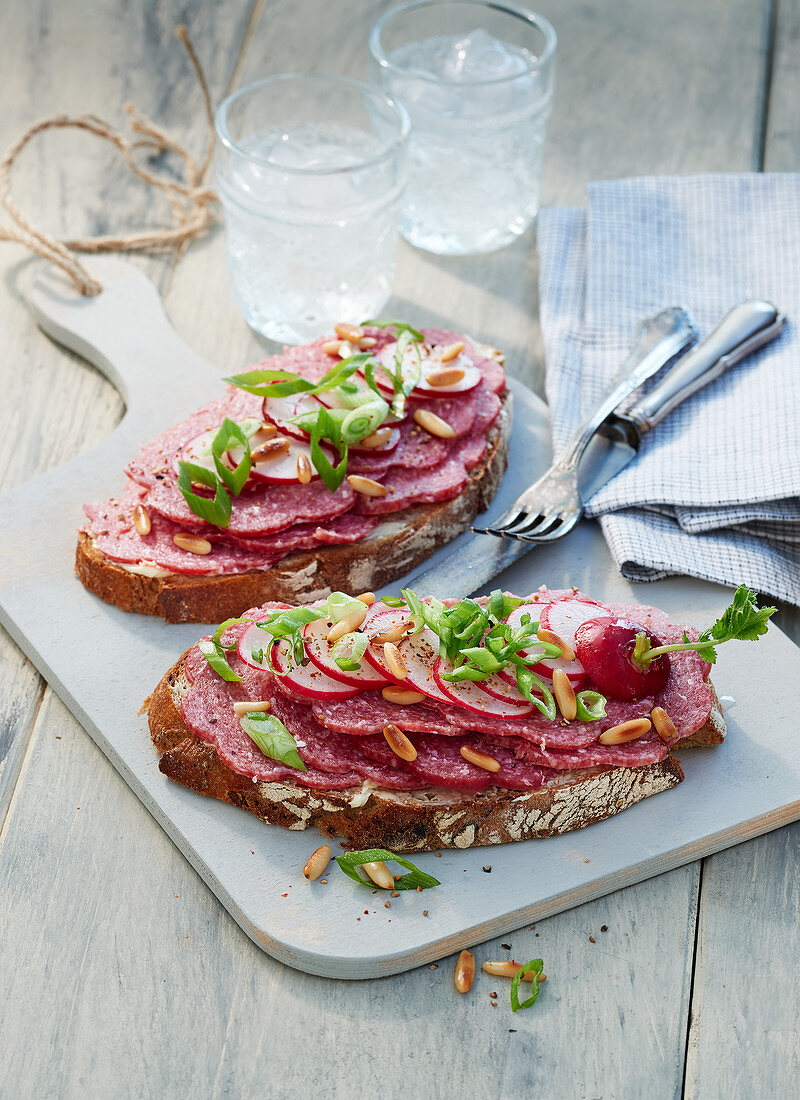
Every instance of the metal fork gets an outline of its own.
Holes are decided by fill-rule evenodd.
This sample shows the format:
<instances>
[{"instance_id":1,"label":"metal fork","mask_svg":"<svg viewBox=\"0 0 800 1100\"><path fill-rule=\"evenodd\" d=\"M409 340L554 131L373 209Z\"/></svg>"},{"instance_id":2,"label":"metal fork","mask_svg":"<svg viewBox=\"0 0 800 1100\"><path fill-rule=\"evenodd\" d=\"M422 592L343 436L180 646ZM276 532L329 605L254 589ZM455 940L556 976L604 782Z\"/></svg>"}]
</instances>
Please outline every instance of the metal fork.
<instances>
[{"instance_id":1,"label":"metal fork","mask_svg":"<svg viewBox=\"0 0 800 1100\"><path fill-rule=\"evenodd\" d=\"M504 537L508 535L527 540L549 541L561 537L574 527L583 512L578 488L577 471L581 458L600 425L631 393L689 346L697 338L697 331L687 311L680 307L671 307L643 321L638 327L634 347L613 381L611 386L588 419L575 433L565 449L547 473L529 489L524 492L494 526L483 528L473 525L472 531Z\"/></svg>"},{"instance_id":2,"label":"metal fork","mask_svg":"<svg viewBox=\"0 0 800 1100\"><path fill-rule=\"evenodd\" d=\"M620 383L602 401L585 425L578 430L566 449L547 473L520 496L495 525L483 529L472 526L473 531L535 543L553 542L568 534L577 523L583 513L578 466L587 446L604 421L620 421L629 438L622 461L609 471L600 470L588 497L636 455L643 435L659 422L681 402L735 364L774 338L782 329L786 318L770 302L750 301L734 307L706 337L687 355L679 360L653 389L626 415L610 416L643 379L641 365L634 368L636 385ZM660 367L656 363L645 377L649 377Z\"/></svg>"}]
</instances>

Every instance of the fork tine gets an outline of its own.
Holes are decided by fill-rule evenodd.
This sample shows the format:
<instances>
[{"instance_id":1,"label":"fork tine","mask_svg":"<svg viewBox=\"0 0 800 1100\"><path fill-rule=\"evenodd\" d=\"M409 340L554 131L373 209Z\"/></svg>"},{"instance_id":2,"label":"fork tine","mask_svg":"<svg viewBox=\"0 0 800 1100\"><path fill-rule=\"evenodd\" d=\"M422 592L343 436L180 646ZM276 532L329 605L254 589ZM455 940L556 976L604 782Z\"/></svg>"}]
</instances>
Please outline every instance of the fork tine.
<instances>
[{"instance_id":1,"label":"fork tine","mask_svg":"<svg viewBox=\"0 0 800 1100\"><path fill-rule=\"evenodd\" d=\"M529 532L515 536L525 541L529 541L533 543L546 543L556 541L565 536L574 528L580 519L581 512L568 514L566 517L562 516L556 517L561 521L553 528L541 534L532 534Z\"/></svg>"},{"instance_id":2,"label":"fork tine","mask_svg":"<svg viewBox=\"0 0 800 1100\"><path fill-rule=\"evenodd\" d=\"M516 536L523 537L536 536L543 534L551 528L555 522L556 523L561 519L561 513L551 510L550 511L539 513L530 523L517 526L515 530L508 532Z\"/></svg>"},{"instance_id":3,"label":"fork tine","mask_svg":"<svg viewBox=\"0 0 800 1100\"><path fill-rule=\"evenodd\" d=\"M518 523L525 522L529 517L529 513L515 504L490 527L481 528L474 525L470 528L477 533L487 533L496 535L501 537L505 535L510 527L515 527Z\"/></svg>"}]
</instances>

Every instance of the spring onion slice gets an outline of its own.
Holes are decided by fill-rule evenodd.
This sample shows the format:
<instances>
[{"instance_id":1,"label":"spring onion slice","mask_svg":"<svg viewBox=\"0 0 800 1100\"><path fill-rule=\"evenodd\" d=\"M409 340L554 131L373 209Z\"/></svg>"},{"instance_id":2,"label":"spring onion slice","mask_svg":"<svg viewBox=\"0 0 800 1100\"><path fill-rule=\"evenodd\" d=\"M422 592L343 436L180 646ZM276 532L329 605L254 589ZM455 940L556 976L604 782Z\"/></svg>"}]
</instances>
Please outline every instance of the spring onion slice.
<instances>
[{"instance_id":1,"label":"spring onion slice","mask_svg":"<svg viewBox=\"0 0 800 1100\"><path fill-rule=\"evenodd\" d=\"M205 658L212 669L224 680L230 682L238 682L242 680L229 666L224 650L210 638L203 638L196 643L198 648Z\"/></svg>"},{"instance_id":2,"label":"spring onion slice","mask_svg":"<svg viewBox=\"0 0 800 1100\"><path fill-rule=\"evenodd\" d=\"M371 326L369 327L385 328L392 327L396 329L398 335L404 331L410 333L415 342L424 342L424 337L423 333L404 322L393 320L367 320L360 323L362 327Z\"/></svg>"},{"instance_id":3,"label":"spring onion slice","mask_svg":"<svg viewBox=\"0 0 800 1100\"><path fill-rule=\"evenodd\" d=\"M304 772L308 770L300 755L296 741L283 723L270 713L255 712L240 716L240 724L243 730L267 757L285 765Z\"/></svg>"},{"instance_id":4,"label":"spring onion slice","mask_svg":"<svg viewBox=\"0 0 800 1100\"><path fill-rule=\"evenodd\" d=\"M361 671L362 660L370 639L364 634L351 631L336 642L331 651L331 657L342 671L349 672Z\"/></svg>"},{"instance_id":5,"label":"spring onion slice","mask_svg":"<svg viewBox=\"0 0 800 1100\"><path fill-rule=\"evenodd\" d=\"M606 716L606 707L607 699L599 692L592 690L586 690L575 694L577 711L576 716L578 720L584 722L595 721Z\"/></svg>"},{"instance_id":6,"label":"spring onion slice","mask_svg":"<svg viewBox=\"0 0 800 1100\"><path fill-rule=\"evenodd\" d=\"M225 620L217 627L212 637L213 643L222 650L232 650L236 648L236 643L226 644L222 642L222 638L225 631L230 627L234 625L247 622L251 623L252 619L240 617L236 618L230 618Z\"/></svg>"},{"instance_id":7,"label":"spring onion slice","mask_svg":"<svg viewBox=\"0 0 800 1100\"><path fill-rule=\"evenodd\" d=\"M231 500L222 482L213 471L193 463L180 461L178 465L179 472L178 487L192 512L212 525L225 528L229 525L231 513ZM214 500L195 494L192 490L192 484L199 484L215 490Z\"/></svg>"},{"instance_id":8,"label":"spring onion slice","mask_svg":"<svg viewBox=\"0 0 800 1100\"><path fill-rule=\"evenodd\" d=\"M335 858L342 871L354 881L371 889L380 888L371 880L367 880L358 873L358 868L366 863L395 861L410 872L394 882L393 890L415 890L419 887L425 889L440 885L438 880L420 870L408 860L385 849L376 848L361 851L349 852Z\"/></svg>"},{"instance_id":9,"label":"spring onion slice","mask_svg":"<svg viewBox=\"0 0 800 1100\"><path fill-rule=\"evenodd\" d=\"M532 1006L538 997L539 991L538 977L543 972L543 959L535 959L523 965L513 979L511 985L510 994L511 1006L513 1012ZM535 975L532 985L531 996L521 1003L519 999L519 986L523 974L531 972Z\"/></svg>"},{"instance_id":10,"label":"spring onion slice","mask_svg":"<svg viewBox=\"0 0 800 1100\"><path fill-rule=\"evenodd\" d=\"M382 603L391 608L398 608L406 606L406 602L403 598L388 596L384 596L380 598Z\"/></svg>"},{"instance_id":11,"label":"spring onion slice","mask_svg":"<svg viewBox=\"0 0 800 1100\"><path fill-rule=\"evenodd\" d=\"M322 617L326 617L335 622L341 621L358 611L363 611L365 606L364 602L339 591L335 591L329 595L322 610L324 613Z\"/></svg>"}]
</instances>

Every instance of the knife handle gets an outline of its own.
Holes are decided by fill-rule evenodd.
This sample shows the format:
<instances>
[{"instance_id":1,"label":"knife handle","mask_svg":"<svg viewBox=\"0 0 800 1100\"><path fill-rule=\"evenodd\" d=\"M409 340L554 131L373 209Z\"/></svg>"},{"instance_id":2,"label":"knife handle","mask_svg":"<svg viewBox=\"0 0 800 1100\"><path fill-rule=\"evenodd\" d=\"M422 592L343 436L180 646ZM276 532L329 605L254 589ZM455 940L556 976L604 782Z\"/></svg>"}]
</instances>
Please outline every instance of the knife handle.
<instances>
[{"instance_id":1,"label":"knife handle","mask_svg":"<svg viewBox=\"0 0 800 1100\"><path fill-rule=\"evenodd\" d=\"M781 332L787 318L774 305L766 301L754 300L742 303L733 308L708 335L670 369L660 382L625 414L625 419L634 422L641 435L664 419L678 404L718 377L727 369L770 341Z\"/></svg>"}]
</instances>

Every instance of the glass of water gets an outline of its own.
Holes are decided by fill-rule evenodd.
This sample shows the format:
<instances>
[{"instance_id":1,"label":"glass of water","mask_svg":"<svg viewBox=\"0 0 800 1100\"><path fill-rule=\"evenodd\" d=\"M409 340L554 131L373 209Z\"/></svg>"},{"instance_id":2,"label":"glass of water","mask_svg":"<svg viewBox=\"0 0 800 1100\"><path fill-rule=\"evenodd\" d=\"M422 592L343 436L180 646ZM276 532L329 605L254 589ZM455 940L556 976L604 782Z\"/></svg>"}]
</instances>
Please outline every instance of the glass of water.
<instances>
[{"instance_id":1,"label":"glass of water","mask_svg":"<svg viewBox=\"0 0 800 1100\"><path fill-rule=\"evenodd\" d=\"M217 145L216 160L217 185L225 216L229 275L233 297L251 327L270 339L290 344L303 343L330 330L336 321L359 321L379 314L389 296L393 270L399 204L406 180L409 121L405 110L375 87L340 77L313 74L272 76L244 88L221 103L216 116Z\"/></svg>"},{"instance_id":2,"label":"glass of water","mask_svg":"<svg viewBox=\"0 0 800 1100\"><path fill-rule=\"evenodd\" d=\"M507 245L528 227L538 209L546 126L553 100L557 34L545 17L501 0L414 0L385 13L372 29L369 43L375 82L405 106L411 118L409 181L401 213L400 230L410 243L433 253L456 255L489 252Z\"/></svg>"}]
</instances>

